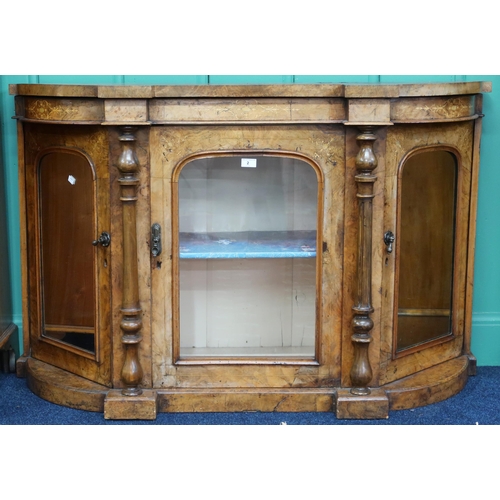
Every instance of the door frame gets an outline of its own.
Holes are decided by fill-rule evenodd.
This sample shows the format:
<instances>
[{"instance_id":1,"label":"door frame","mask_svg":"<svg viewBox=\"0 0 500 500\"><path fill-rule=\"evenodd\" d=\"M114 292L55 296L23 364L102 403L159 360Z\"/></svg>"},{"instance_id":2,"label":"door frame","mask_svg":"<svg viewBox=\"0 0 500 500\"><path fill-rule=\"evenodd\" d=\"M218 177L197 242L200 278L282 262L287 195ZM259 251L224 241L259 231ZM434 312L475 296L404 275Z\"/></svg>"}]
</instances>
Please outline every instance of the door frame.
<instances>
[{"instance_id":1,"label":"door frame","mask_svg":"<svg viewBox=\"0 0 500 500\"><path fill-rule=\"evenodd\" d=\"M95 321L95 353L91 352L42 335L42 272L41 268L39 168L41 160L50 153L63 152L83 157L87 161L92 172L94 209L93 222L96 240L102 231L109 231L109 203L103 204L103 200L109 199L109 183L107 171L106 150L97 158L86 150L93 138L90 134L82 134L80 129L73 136L71 127L58 128L37 128L36 124L24 124L25 142L31 141L31 147L25 147L26 155L24 168L25 174L25 190L27 231L27 248L26 252L27 276L28 317L24 320L28 328L31 357L43 361L97 383L111 387L111 380L110 271L111 267L109 247L96 246L94 264L95 282L95 303L94 307ZM33 142L38 146L34 149ZM51 146L44 147L45 143Z\"/></svg>"}]
</instances>

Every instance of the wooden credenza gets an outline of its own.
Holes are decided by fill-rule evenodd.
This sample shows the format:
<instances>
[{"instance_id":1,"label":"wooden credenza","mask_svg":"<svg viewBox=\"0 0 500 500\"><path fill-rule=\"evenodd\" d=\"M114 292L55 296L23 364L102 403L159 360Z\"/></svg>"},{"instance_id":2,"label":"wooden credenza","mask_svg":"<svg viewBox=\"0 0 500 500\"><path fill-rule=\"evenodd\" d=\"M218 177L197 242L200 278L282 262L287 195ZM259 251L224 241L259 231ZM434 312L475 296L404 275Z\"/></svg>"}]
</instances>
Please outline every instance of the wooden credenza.
<instances>
[{"instance_id":1,"label":"wooden credenza","mask_svg":"<svg viewBox=\"0 0 500 500\"><path fill-rule=\"evenodd\" d=\"M475 370L475 359L470 351L475 223L483 93L492 90L487 82L421 85L131 86L12 85L18 123L21 193L25 354L18 362L18 371L37 395L59 404L99 412L109 419L155 419L157 412L214 411L335 411L338 418L387 418L390 410L411 408L446 399L460 391Z\"/></svg>"}]
</instances>

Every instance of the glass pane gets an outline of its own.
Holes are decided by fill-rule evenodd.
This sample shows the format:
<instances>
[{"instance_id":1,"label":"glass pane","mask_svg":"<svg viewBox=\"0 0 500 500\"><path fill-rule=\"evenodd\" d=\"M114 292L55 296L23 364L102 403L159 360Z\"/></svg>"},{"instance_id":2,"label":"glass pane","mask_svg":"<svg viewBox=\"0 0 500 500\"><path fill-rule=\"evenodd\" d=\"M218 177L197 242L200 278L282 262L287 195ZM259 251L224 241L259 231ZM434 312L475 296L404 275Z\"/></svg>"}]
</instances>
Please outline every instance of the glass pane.
<instances>
[{"instance_id":1,"label":"glass pane","mask_svg":"<svg viewBox=\"0 0 500 500\"><path fill-rule=\"evenodd\" d=\"M92 244L94 237L94 210L93 179L91 167L87 160L79 155L63 152L54 152L43 157L39 166L39 178L42 276L43 330L45 336L94 352L95 316L94 248Z\"/></svg>"},{"instance_id":2,"label":"glass pane","mask_svg":"<svg viewBox=\"0 0 500 500\"><path fill-rule=\"evenodd\" d=\"M457 170L455 157L447 151L431 151L412 156L405 164L402 172L399 240L399 283L398 306L397 347L398 351L447 335L451 333L452 291Z\"/></svg>"},{"instance_id":3,"label":"glass pane","mask_svg":"<svg viewBox=\"0 0 500 500\"><path fill-rule=\"evenodd\" d=\"M314 357L316 322L316 245L318 182L315 170L304 161L283 157L233 157L202 158L188 163L182 170L179 181L180 332L181 356L257 356Z\"/></svg>"}]
</instances>

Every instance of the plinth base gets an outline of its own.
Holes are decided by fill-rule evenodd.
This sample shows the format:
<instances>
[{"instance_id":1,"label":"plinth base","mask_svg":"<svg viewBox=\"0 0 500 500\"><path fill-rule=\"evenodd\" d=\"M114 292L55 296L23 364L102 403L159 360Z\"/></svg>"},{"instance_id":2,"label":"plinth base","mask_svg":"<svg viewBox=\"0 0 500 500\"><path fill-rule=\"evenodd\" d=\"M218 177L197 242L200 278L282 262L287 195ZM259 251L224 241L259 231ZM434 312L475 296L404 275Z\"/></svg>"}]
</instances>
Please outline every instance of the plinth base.
<instances>
[{"instance_id":1,"label":"plinth base","mask_svg":"<svg viewBox=\"0 0 500 500\"><path fill-rule=\"evenodd\" d=\"M340 419L386 419L389 415L389 399L383 389L372 389L369 395L355 395L350 392L350 389L338 389L336 397L336 416Z\"/></svg>"},{"instance_id":2,"label":"plinth base","mask_svg":"<svg viewBox=\"0 0 500 500\"><path fill-rule=\"evenodd\" d=\"M157 395L156 391L150 390L143 390L142 394L135 396L124 396L120 389L108 391L104 403L104 419L149 420L155 420L157 415Z\"/></svg>"},{"instance_id":3,"label":"plinth base","mask_svg":"<svg viewBox=\"0 0 500 500\"><path fill-rule=\"evenodd\" d=\"M154 420L159 412L236 412L251 411L274 412L334 412L339 419L386 419L392 410L408 409L442 401L460 392L467 382L471 362L467 354L378 388L371 388L370 395L353 395L348 388L334 387L312 388L300 387L292 388L145 388L140 396L124 396L120 389L111 389L32 358L24 357L18 360L18 376L26 376L29 388L37 395L51 402L64 406L89 411L104 412L105 419Z\"/></svg>"},{"instance_id":4,"label":"plinth base","mask_svg":"<svg viewBox=\"0 0 500 500\"><path fill-rule=\"evenodd\" d=\"M106 394L109 390L108 388L80 377L48 364L28 357L24 363L18 365L19 372L21 367L24 369L27 380L27 384L31 391L43 399L59 405L82 410L99 412L103 412L103 405Z\"/></svg>"}]
</instances>

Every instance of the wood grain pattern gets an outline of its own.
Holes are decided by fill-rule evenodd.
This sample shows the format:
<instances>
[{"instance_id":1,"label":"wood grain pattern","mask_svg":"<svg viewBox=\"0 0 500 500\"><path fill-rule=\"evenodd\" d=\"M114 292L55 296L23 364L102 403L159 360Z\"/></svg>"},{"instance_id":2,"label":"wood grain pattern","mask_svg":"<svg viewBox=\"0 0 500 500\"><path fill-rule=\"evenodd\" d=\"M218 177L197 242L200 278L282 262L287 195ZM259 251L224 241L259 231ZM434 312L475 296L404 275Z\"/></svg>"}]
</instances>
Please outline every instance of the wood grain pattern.
<instances>
[{"instance_id":1,"label":"wood grain pattern","mask_svg":"<svg viewBox=\"0 0 500 500\"><path fill-rule=\"evenodd\" d=\"M26 365L26 371L27 383L30 390L43 399L59 405L86 411L103 412L104 408L104 399L109 389L105 387L63 370L55 367L50 364L39 361L33 358L28 358Z\"/></svg>"},{"instance_id":2,"label":"wood grain pattern","mask_svg":"<svg viewBox=\"0 0 500 500\"><path fill-rule=\"evenodd\" d=\"M363 124L373 123L378 125L382 124L391 125L391 120L390 116L391 112L391 102L386 99L350 99L348 109L348 124Z\"/></svg>"},{"instance_id":3,"label":"wood grain pattern","mask_svg":"<svg viewBox=\"0 0 500 500\"><path fill-rule=\"evenodd\" d=\"M105 121L116 125L117 123L132 124L137 123L142 124L148 121L148 101L144 99L132 99L106 99L104 102L104 107Z\"/></svg>"},{"instance_id":4,"label":"wood grain pattern","mask_svg":"<svg viewBox=\"0 0 500 500\"><path fill-rule=\"evenodd\" d=\"M418 100L411 98L402 98L395 100L391 103L390 117L393 122L398 123L440 121L457 121L461 119L473 119L476 117L474 105L474 96L465 96L419 98Z\"/></svg>"},{"instance_id":5,"label":"wood grain pattern","mask_svg":"<svg viewBox=\"0 0 500 500\"><path fill-rule=\"evenodd\" d=\"M468 378L468 368L469 360L467 356L461 356L438 365L429 368L407 378L387 384L384 388L389 399L390 403L391 409L397 410L414 408L442 401L460 392L464 387Z\"/></svg>"},{"instance_id":6,"label":"wood grain pattern","mask_svg":"<svg viewBox=\"0 0 500 500\"><path fill-rule=\"evenodd\" d=\"M302 85L298 84L288 85L227 85L173 86L155 86L154 91L155 97L161 97L176 98L180 97L195 98L202 98L209 97L213 98L222 97L248 98L251 97L284 98L303 97L342 97L344 93L344 85L340 84L320 84Z\"/></svg>"},{"instance_id":7,"label":"wood grain pattern","mask_svg":"<svg viewBox=\"0 0 500 500\"><path fill-rule=\"evenodd\" d=\"M102 101L83 99L62 100L54 98L49 98L41 99L26 97L24 100L24 118L32 120L37 120L63 122L89 122L98 123L104 121L104 107Z\"/></svg>"},{"instance_id":8,"label":"wood grain pattern","mask_svg":"<svg viewBox=\"0 0 500 500\"><path fill-rule=\"evenodd\" d=\"M157 257L151 259L150 267L151 277L151 289L152 331L162 331L162 336L154 335L152 353L152 383L153 387L169 386L174 385L175 368L172 364L173 313L172 306L172 217L171 213L172 201L171 196L172 190L171 179L163 177L163 165L164 155L154 154L151 158L151 199L155 201L151 205L151 220L162 225L162 254ZM161 151L162 145L162 140L166 135L158 128L153 128L150 137L150 146L152 151Z\"/></svg>"},{"instance_id":9,"label":"wood grain pattern","mask_svg":"<svg viewBox=\"0 0 500 500\"><path fill-rule=\"evenodd\" d=\"M475 359L471 352L472 317L474 276L474 264L476 233L477 206L478 200L478 190L480 159L480 146L482 127L482 113L483 95L477 95L475 102L476 107L475 111L479 116L476 120L474 126L473 146L472 155L471 188L469 217L468 254L466 286L464 338L464 351L469 357L471 361L472 371L475 375Z\"/></svg>"},{"instance_id":10,"label":"wood grain pattern","mask_svg":"<svg viewBox=\"0 0 500 500\"><path fill-rule=\"evenodd\" d=\"M135 98L164 97L182 98L225 97L334 97L357 98L391 98L409 96L416 97L420 96L465 95L491 92L491 82L481 82L422 83L416 84L380 84L376 85L356 84L301 84L267 85L179 85L169 86L99 85L55 85L33 84L15 84L9 86L9 94L43 96L76 97Z\"/></svg>"},{"instance_id":11,"label":"wood grain pattern","mask_svg":"<svg viewBox=\"0 0 500 500\"><path fill-rule=\"evenodd\" d=\"M211 389L206 391L182 389L164 389L158 390L158 403L160 412L230 412L251 411L274 412L334 412L335 404L332 389L277 389L261 388L259 389Z\"/></svg>"},{"instance_id":12,"label":"wood grain pattern","mask_svg":"<svg viewBox=\"0 0 500 500\"><path fill-rule=\"evenodd\" d=\"M90 85L61 85L31 84L13 84L9 86L9 94L29 96L66 97L97 97L97 93L98 87Z\"/></svg>"},{"instance_id":13,"label":"wood grain pattern","mask_svg":"<svg viewBox=\"0 0 500 500\"><path fill-rule=\"evenodd\" d=\"M471 94L487 93L492 91L491 82L454 82L452 83L424 83L416 84L400 85L400 89L399 94L401 97L406 96L420 97L421 96L442 96L460 94L466 95Z\"/></svg>"},{"instance_id":14,"label":"wood grain pattern","mask_svg":"<svg viewBox=\"0 0 500 500\"><path fill-rule=\"evenodd\" d=\"M369 394L361 395L353 394L351 390L345 389L338 389L335 396L336 412L337 419L387 419L389 416L389 401L385 392L383 389L371 389Z\"/></svg>"},{"instance_id":15,"label":"wood grain pattern","mask_svg":"<svg viewBox=\"0 0 500 500\"><path fill-rule=\"evenodd\" d=\"M247 122L263 123L268 122L340 122L346 119L345 103L340 99L298 99L288 100L278 99L242 99L213 99L200 101L192 99L156 99L151 101L149 116L151 121L158 124L184 122L188 123Z\"/></svg>"},{"instance_id":16,"label":"wood grain pattern","mask_svg":"<svg viewBox=\"0 0 500 500\"><path fill-rule=\"evenodd\" d=\"M141 390L141 393L136 395L125 395L119 390L110 390L106 395L103 411L105 419L125 420L155 420L157 416L157 395L156 391L150 390Z\"/></svg>"}]
</instances>

